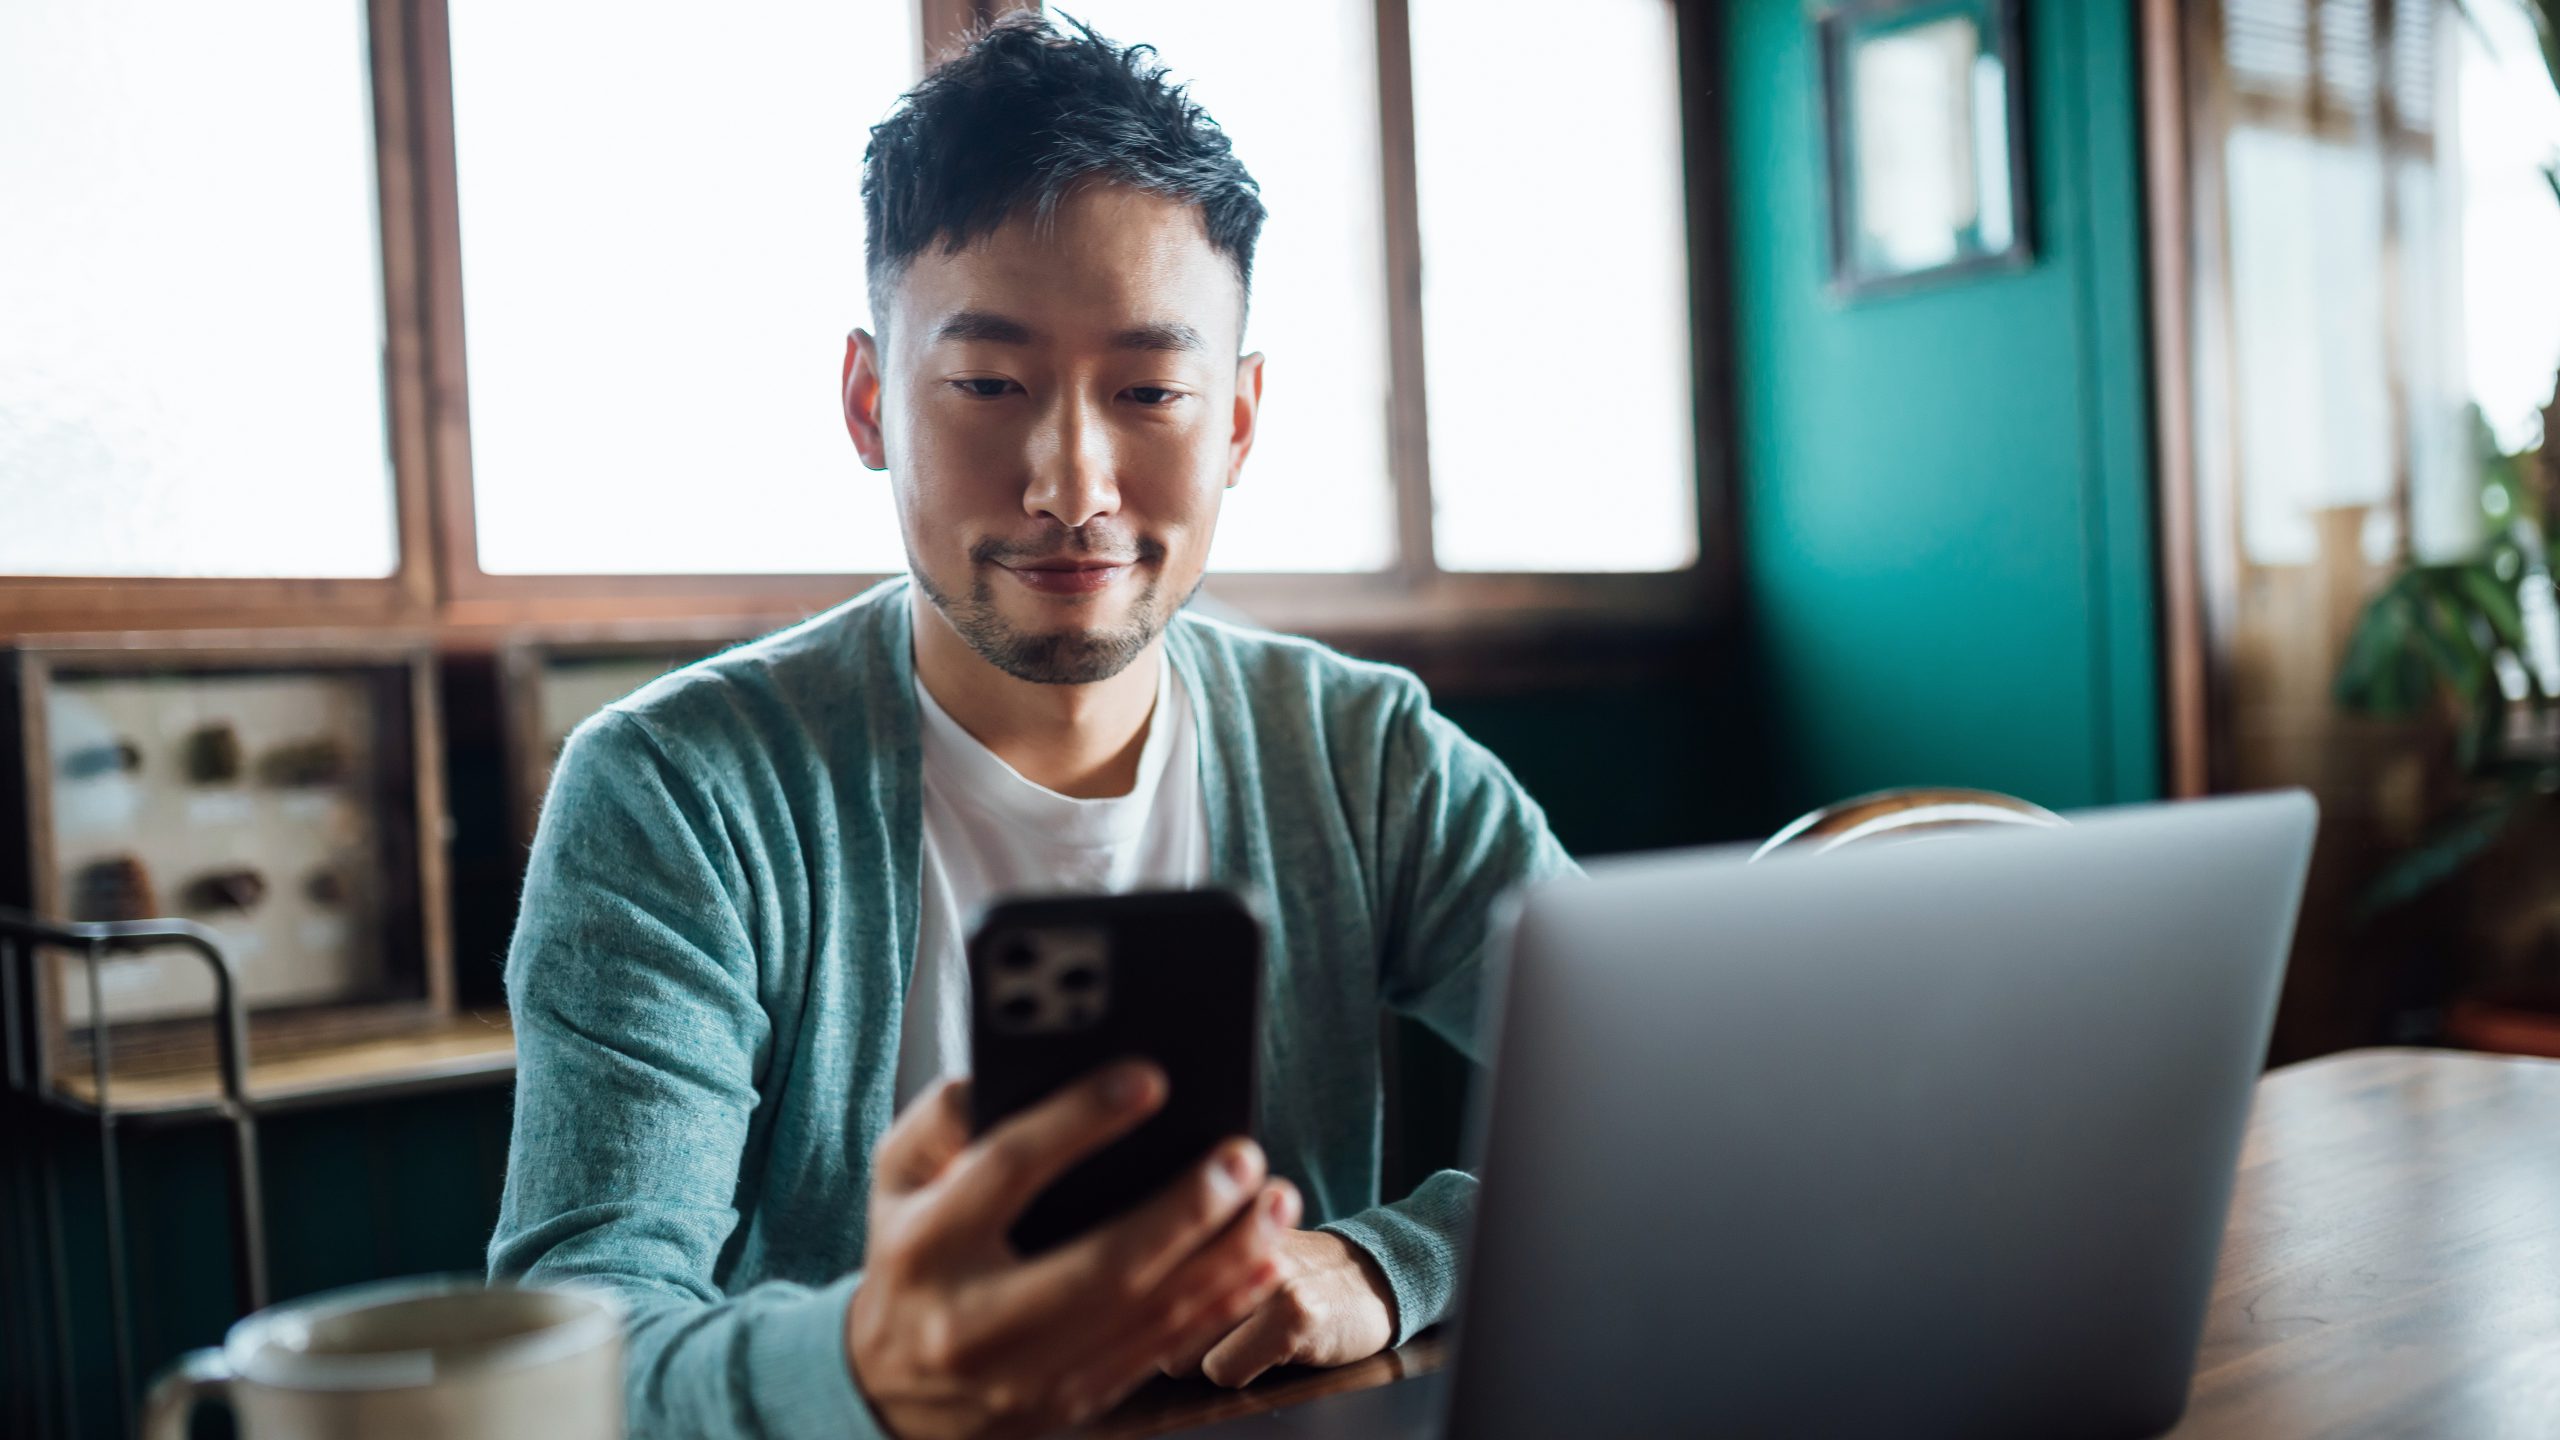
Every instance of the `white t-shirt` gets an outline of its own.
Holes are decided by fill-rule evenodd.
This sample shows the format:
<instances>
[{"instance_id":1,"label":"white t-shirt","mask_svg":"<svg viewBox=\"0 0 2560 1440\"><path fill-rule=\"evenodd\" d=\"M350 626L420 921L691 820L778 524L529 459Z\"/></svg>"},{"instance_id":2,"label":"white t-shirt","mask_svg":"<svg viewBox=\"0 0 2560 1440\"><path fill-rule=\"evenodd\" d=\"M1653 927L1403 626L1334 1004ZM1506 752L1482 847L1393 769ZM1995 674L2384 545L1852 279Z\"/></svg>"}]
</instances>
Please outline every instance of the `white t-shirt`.
<instances>
[{"instance_id":1,"label":"white t-shirt","mask_svg":"<svg viewBox=\"0 0 2560 1440\"><path fill-rule=\"evenodd\" d=\"M998 898L1036 892L1108 892L1199 886L1208 874L1207 821L1192 711L1170 658L1159 654L1159 686L1131 792L1118 798L1080 799L1059 794L1022 776L952 719L918 681L923 787L923 838L917 951L900 1031L895 1093L898 1108L938 1079L969 1070L970 990L964 948L968 929L983 906Z\"/></svg>"}]
</instances>

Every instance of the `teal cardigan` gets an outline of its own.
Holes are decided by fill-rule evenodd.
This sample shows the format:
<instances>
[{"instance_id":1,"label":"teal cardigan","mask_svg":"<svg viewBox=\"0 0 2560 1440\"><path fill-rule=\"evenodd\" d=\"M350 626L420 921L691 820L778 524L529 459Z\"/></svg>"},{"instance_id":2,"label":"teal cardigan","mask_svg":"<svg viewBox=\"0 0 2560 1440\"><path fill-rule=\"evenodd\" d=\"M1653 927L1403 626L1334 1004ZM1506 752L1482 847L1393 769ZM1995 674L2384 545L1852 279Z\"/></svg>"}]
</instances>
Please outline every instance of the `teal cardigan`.
<instances>
[{"instance_id":1,"label":"teal cardigan","mask_svg":"<svg viewBox=\"0 0 2560 1440\"><path fill-rule=\"evenodd\" d=\"M845 1361L845 1313L863 1261L870 1158L891 1117L899 1023L916 942L922 810L907 582L893 580L804 623L668 675L581 724L563 753L543 809L506 972L520 1061L505 1197L488 1258L491 1274L604 1283L626 1304L628 1413L634 1434L841 1437L879 1434ZM1380 1007L1413 1014L1473 1053L1489 906L1508 887L1573 868L1534 804L1495 758L1430 709L1421 683L1405 672L1185 614L1164 637L1195 709L1213 881L1261 893L1269 922L1258 1138L1315 1217L1377 1258L1395 1293L1399 1342L1448 1310L1475 1181L1443 1171L1394 1203L1380 1202Z\"/></svg>"}]
</instances>

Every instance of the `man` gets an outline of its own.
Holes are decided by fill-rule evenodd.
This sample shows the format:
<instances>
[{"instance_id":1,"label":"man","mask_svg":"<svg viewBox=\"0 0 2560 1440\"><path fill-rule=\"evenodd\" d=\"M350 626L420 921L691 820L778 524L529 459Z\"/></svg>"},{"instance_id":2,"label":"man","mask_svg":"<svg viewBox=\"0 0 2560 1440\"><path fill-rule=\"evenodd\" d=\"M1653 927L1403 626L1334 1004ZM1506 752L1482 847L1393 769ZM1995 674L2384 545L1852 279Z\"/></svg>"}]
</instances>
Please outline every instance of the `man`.
<instances>
[{"instance_id":1,"label":"man","mask_svg":"<svg viewBox=\"0 0 2560 1440\"><path fill-rule=\"evenodd\" d=\"M1488 904L1511 885L1571 868L1536 807L1494 759L1433 713L1410 675L1181 613L1203 574L1221 499L1251 450L1265 364L1239 352L1261 202L1221 132L1135 50L1017 17L932 74L872 136L864 182L875 333L851 335L842 379L846 425L865 465L891 473L912 574L793 628L668 676L582 725L563 756L545 808L507 971L521 1058L518 1111L491 1271L608 1283L628 1302L628 1396L635 1433L919 1437L1030 1433L1098 1413L1158 1369L1241 1385L1274 1364L1344 1364L1441 1319L1474 1182L1451 1171L1380 1204L1379 1007L1395 1006L1472 1047ZM980 1138L967 1131L964 929L975 907L1009 890L1210 884L1257 889L1269 903L1259 1145L1239 1136L1137 1212L1030 1260L1005 1245L1008 1222L1046 1183L1163 1103L1163 1076L1132 1064L1110 1069Z\"/></svg>"}]
</instances>

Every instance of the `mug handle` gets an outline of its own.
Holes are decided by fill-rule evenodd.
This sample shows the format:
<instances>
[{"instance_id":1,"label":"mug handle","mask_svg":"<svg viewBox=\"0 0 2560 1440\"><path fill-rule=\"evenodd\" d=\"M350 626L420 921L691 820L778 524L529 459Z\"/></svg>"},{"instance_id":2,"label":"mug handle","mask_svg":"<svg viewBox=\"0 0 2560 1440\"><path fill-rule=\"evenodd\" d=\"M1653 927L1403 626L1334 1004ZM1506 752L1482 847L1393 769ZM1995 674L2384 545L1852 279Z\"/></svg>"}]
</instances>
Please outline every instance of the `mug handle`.
<instances>
[{"instance_id":1,"label":"mug handle","mask_svg":"<svg viewBox=\"0 0 2560 1440\"><path fill-rule=\"evenodd\" d=\"M188 1440L190 1418L199 1400L213 1394L227 1395L232 1376L221 1350L210 1348L188 1352L155 1381L146 1397L142 1430L143 1440Z\"/></svg>"}]
</instances>

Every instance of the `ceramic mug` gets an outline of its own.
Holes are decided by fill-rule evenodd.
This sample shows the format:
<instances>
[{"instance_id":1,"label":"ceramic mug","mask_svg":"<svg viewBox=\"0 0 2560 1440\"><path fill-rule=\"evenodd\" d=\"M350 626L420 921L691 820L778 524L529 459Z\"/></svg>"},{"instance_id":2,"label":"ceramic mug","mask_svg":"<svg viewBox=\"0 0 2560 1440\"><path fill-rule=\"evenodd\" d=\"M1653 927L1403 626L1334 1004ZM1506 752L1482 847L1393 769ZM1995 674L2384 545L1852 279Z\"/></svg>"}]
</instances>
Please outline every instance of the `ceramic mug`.
<instances>
[{"instance_id":1,"label":"ceramic mug","mask_svg":"<svg viewBox=\"0 0 2560 1440\"><path fill-rule=\"evenodd\" d=\"M612 1301L596 1293L482 1282L460 1276L396 1280L326 1292L265 1309L234 1324L221 1347L190 1352L159 1378L145 1400L144 1440L186 1440L190 1415L199 1400L218 1397L234 1411L243 1440L333 1440L396 1436L432 1440L619 1440L623 1433L620 1317Z\"/></svg>"}]
</instances>

